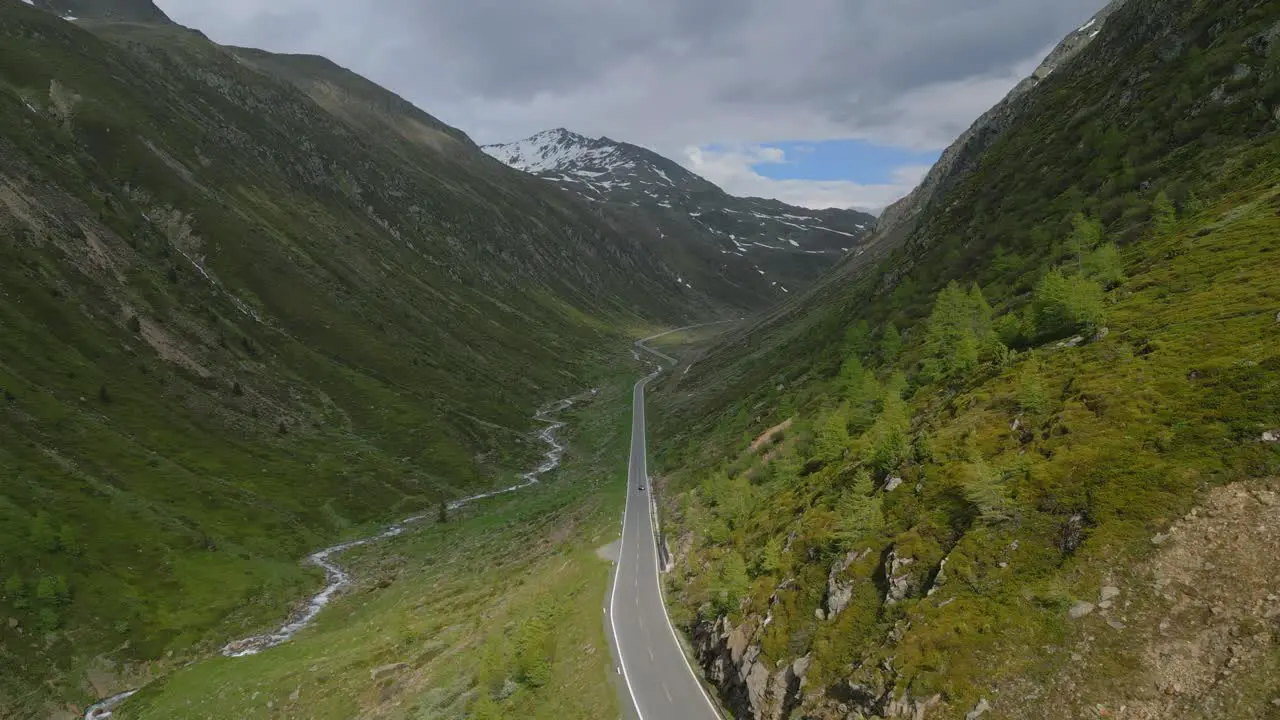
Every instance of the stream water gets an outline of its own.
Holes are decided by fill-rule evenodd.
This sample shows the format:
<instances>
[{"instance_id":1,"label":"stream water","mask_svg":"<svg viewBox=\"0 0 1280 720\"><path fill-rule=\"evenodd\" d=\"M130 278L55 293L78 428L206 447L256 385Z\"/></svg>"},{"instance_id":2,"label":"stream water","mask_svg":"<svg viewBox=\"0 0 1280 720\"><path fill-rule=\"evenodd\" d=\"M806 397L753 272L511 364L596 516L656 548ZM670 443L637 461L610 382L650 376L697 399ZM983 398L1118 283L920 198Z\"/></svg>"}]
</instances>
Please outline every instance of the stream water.
<instances>
[{"instance_id":1,"label":"stream water","mask_svg":"<svg viewBox=\"0 0 1280 720\"><path fill-rule=\"evenodd\" d=\"M308 556L306 561L322 568L326 574L326 583L301 609L291 615L288 621L274 631L232 641L222 648L222 654L229 657L241 657L255 654L288 641L298 632L308 626L340 592L351 584L351 577L334 559L344 551L400 535L412 525L430 517L434 513L422 513L404 519L373 535L340 543L317 551ZM548 445L543 462L534 469L521 475L521 482L512 486L455 500L447 504L447 509L455 510L475 501L521 490L539 482L540 476L559 467L565 448L556 435L566 424L550 416L568 408L581 399L596 395L599 391L594 389L585 393L549 404L535 412L534 419L545 424L537 436ZM136 689L107 698L87 708L84 716L85 720L103 720L112 716L113 709L135 693Z\"/></svg>"}]
</instances>

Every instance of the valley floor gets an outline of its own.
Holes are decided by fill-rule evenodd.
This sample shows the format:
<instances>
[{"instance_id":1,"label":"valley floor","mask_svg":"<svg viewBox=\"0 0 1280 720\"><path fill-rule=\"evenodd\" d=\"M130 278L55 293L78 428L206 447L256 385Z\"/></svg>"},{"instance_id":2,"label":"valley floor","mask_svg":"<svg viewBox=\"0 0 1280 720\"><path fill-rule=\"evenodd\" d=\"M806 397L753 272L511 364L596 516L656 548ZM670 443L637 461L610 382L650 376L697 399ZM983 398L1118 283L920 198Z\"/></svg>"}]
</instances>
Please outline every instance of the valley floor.
<instances>
[{"instance_id":1,"label":"valley floor","mask_svg":"<svg viewBox=\"0 0 1280 720\"><path fill-rule=\"evenodd\" d=\"M292 641L245 658L216 657L178 671L144 688L115 714L120 718L435 718L454 717L597 718L618 716L611 665L599 607L607 590L610 563L595 551L618 538L618 517L624 498L630 386L639 367L621 361L597 396L558 415L566 424L561 435L567 447L563 467L527 489L479 501L442 524L427 520L425 525L378 543L351 549L342 558L353 579L353 586Z\"/></svg>"}]
</instances>

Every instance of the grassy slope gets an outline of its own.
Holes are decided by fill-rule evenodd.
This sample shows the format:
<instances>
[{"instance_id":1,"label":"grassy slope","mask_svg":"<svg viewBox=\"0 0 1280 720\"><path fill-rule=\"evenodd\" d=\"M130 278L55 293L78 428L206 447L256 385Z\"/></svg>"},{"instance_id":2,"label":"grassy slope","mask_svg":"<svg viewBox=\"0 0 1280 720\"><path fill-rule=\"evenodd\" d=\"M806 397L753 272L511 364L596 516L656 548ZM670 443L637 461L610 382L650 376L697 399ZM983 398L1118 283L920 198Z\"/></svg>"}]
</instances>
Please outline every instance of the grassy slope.
<instances>
[{"instance_id":1,"label":"grassy slope","mask_svg":"<svg viewBox=\"0 0 1280 720\"><path fill-rule=\"evenodd\" d=\"M805 654L814 659L806 692L853 681L889 698L941 696L940 716L962 715L984 695L996 702L998 716L1077 714L1076 696L1026 702L991 694L1025 679L1057 677L1073 664L1069 652L1053 652L1098 629L1069 621L1065 610L1076 600L1095 600L1100 584L1140 582L1136 567L1154 550L1148 540L1190 509L1209 486L1277 473L1280 455L1258 437L1280 423L1279 274L1275 254L1280 233L1276 124L1272 112L1280 103L1280 14L1268 3L1132 2L1110 21L1095 46L1031 94L1020 120L984 157L974 175L938 201L910 241L850 270L844 281L719 349L665 396L655 448L665 448L676 519L695 541L678 570L681 609L688 625L711 618L731 590L730 619L756 629L767 611L768 629L750 633L769 669ZM954 277L979 284L998 315L1020 312L1046 269L1074 260L1064 242L1076 211L1093 213L1119 245L1127 279L1106 295L1106 338L1074 348L1016 342L1018 356L948 381L922 374L924 323L938 290ZM903 463L890 469L906 482L893 492L850 497L857 472L877 467L874 438L852 421L844 459L821 459L812 436L845 399L836 371L854 354L884 383L904 372L912 443ZM816 620L833 563L851 549L872 551L838 576L854 585L853 602L833 621ZM1009 520L982 520L974 473L984 467L996 473ZM849 510L875 500L883 527L851 536L837 532ZM790 416L798 419L767 461L746 446L759 432ZM884 561L889 551L915 562L900 573L908 599L887 605ZM1177 222L1160 228L1150 218L1160 190L1181 205ZM886 360L876 346L889 321L905 332L902 353ZM1240 707L1259 711L1267 699L1255 686ZM817 694L806 700L812 713L834 712ZM944 557L946 583L927 598ZM1083 683L1133 669L1108 666ZM847 332L867 320L868 344ZM772 539L786 550L772 557L763 551ZM733 572L738 557L746 561L746 579ZM1237 672L1250 678L1265 670L1256 665ZM1015 418L1031 432L1011 430Z\"/></svg>"},{"instance_id":2,"label":"grassy slope","mask_svg":"<svg viewBox=\"0 0 1280 720\"><path fill-rule=\"evenodd\" d=\"M360 581L354 591L325 611L316 625L287 644L255 656L235 659L217 658L173 674L130 701L121 718L332 717L444 718L480 711L481 697L493 701L491 717L598 718L616 714L609 655L600 614L610 568L594 551L618 536L618 516L624 497L631 386L637 368L628 359L606 377L598 397L563 414L568 449L563 468L528 490L477 503L443 525L435 524L343 556ZM375 680L373 670L401 663L408 667L383 669Z\"/></svg>"},{"instance_id":3,"label":"grassy slope","mask_svg":"<svg viewBox=\"0 0 1280 720\"><path fill-rule=\"evenodd\" d=\"M598 224L582 206L503 167L446 132L447 150L420 142L425 121L391 102L364 109L407 133L375 133L186 30L136 25L90 24L93 32L17 3L0 4L0 320L0 475L0 618L0 714L25 715L56 701L79 702L121 684L142 662L199 655L230 638L270 624L318 576L295 561L314 547L444 499L503 483L541 450L526 434L534 406L574 391L635 330L691 315L666 271L644 249Z\"/></svg>"}]
</instances>

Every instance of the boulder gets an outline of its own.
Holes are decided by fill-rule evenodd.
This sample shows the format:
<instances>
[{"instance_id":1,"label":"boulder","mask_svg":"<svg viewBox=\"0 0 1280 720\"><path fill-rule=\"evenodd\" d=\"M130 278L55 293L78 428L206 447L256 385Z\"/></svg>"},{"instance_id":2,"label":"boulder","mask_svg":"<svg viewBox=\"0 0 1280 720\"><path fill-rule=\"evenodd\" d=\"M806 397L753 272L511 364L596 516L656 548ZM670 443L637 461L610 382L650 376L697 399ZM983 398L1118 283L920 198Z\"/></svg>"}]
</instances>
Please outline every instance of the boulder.
<instances>
[{"instance_id":1,"label":"boulder","mask_svg":"<svg viewBox=\"0 0 1280 720\"><path fill-rule=\"evenodd\" d=\"M409 665L402 662L398 662L377 667L370 671L370 679L376 682L393 675L403 670L408 669Z\"/></svg>"},{"instance_id":2,"label":"boulder","mask_svg":"<svg viewBox=\"0 0 1280 720\"><path fill-rule=\"evenodd\" d=\"M974 709L965 714L965 720L976 720L986 713L991 710L990 704L986 698L982 698L974 708Z\"/></svg>"},{"instance_id":3,"label":"boulder","mask_svg":"<svg viewBox=\"0 0 1280 720\"><path fill-rule=\"evenodd\" d=\"M1069 616L1074 619L1078 619L1086 616L1093 612L1097 607L1092 603L1082 601L1078 601L1069 611Z\"/></svg>"}]
</instances>

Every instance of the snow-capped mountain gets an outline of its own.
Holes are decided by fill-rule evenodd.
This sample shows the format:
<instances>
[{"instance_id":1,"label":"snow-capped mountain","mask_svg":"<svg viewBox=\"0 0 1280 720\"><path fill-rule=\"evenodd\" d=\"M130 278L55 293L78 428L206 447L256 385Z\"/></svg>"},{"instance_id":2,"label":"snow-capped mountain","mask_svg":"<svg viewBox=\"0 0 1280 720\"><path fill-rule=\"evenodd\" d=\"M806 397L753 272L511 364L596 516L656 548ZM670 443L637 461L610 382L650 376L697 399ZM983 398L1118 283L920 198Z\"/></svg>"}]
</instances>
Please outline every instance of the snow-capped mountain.
<instances>
[{"instance_id":1,"label":"snow-capped mountain","mask_svg":"<svg viewBox=\"0 0 1280 720\"><path fill-rule=\"evenodd\" d=\"M592 139L559 127L513 143L482 146L483 150L503 163L555 183L589 201L601 204L602 212L629 218L631 226L647 225L661 240L682 245L684 251L701 254L714 261L723 280L767 288L771 297L792 292L808 284L847 253L855 251L876 222L874 217L857 211L836 209L812 210L765 199L735 197L662 155L638 146L605 138Z\"/></svg>"},{"instance_id":2,"label":"snow-capped mountain","mask_svg":"<svg viewBox=\"0 0 1280 720\"><path fill-rule=\"evenodd\" d=\"M486 152L513 167L548 179L573 185L573 189L595 200L610 199L611 194L642 194L659 203L675 201L681 193L720 191L714 185L661 155L637 146L613 141L607 138L592 139L564 129L556 129L539 133L529 138L509 144L482 146Z\"/></svg>"}]
</instances>

